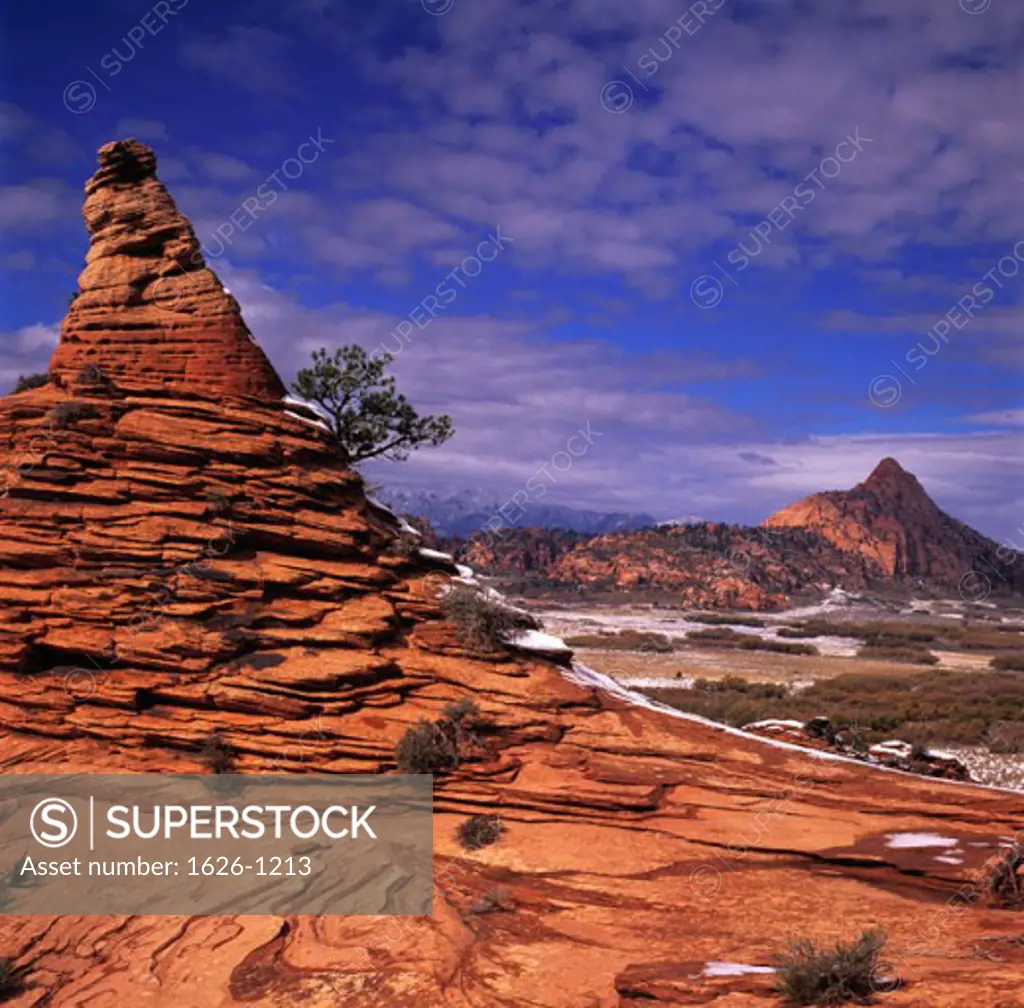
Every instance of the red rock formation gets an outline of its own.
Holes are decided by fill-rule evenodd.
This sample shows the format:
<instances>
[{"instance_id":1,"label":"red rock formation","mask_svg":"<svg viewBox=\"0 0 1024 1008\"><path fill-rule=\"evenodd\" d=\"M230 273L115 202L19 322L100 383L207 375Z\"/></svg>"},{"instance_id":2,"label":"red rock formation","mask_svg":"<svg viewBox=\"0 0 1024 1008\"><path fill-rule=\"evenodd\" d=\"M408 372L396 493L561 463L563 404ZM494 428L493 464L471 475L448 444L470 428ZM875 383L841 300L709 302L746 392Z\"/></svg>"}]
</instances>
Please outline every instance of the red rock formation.
<instances>
[{"instance_id":1,"label":"red rock formation","mask_svg":"<svg viewBox=\"0 0 1024 1008\"><path fill-rule=\"evenodd\" d=\"M869 561L841 552L815 533L802 530L768 533L755 529L710 522L699 525L662 527L588 537L559 530L526 529L510 532L493 543L471 542L463 555L470 564L489 574L524 575L532 583L580 587L590 591L652 592L675 595L681 603L697 608L774 609L783 607L794 592L839 585L859 591L883 573Z\"/></svg>"},{"instance_id":2,"label":"red rock formation","mask_svg":"<svg viewBox=\"0 0 1024 1008\"><path fill-rule=\"evenodd\" d=\"M779 1004L769 976L707 975L708 960L765 964L790 935L832 942L879 923L888 928L892 961L908 985L886 1001L897 1008L1008 1008L1024 980L1019 913L944 905L1024 819L1023 798L828 761L640 706L597 681L570 681L562 668L522 652L484 653L470 650L432 602L441 561L422 561L399 545L395 520L365 500L361 484L315 430L268 398L237 405L174 381L151 391L138 388L149 362L123 341L108 364L117 387L88 386L79 393L80 409L53 413L69 396L52 385L0 400L0 452L10 478L0 505L0 728L5 772L200 772L199 745L215 732L238 750L240 771L390 771L397 741L412 723L470 695L491 724L487 749L435 783L436 897L431 917L0 917L0 952L28 970L28 990L9 1003L19 1008L127 1005L143 1008L471 1008L621 1008L638 1003L763 1008ZM467 852L454 836L467 815L499 813L508 830L497 845ZM937 861L935 849L892 847L886 837L896 831L941 833L962 845L961 864ZM211 376L227 371L196 331ZM1006 939L995 958L975 953L991 938ZM0 852L0 877L22 852Z\"/></svg>"},{"instance_id":3,"label":"red rock formation","mask_svg":"<svg viewBox=\"0 0 1024 1008\"><path fill-rule=\"evenodd\" d=\"M178 211L170 195L155 176L156 156L148 147L131 139L107 144L99 151L100 168L87 183L84 215L91 239L78 291L62 327L61 342L51 362L51 372L59 383L69 388L86 364L97 366L125 391L160 391L182 395L241 396L278 400L284 393L283 384L242 320L238 304L203 262L200 246L188 221Z\"/></svg>"},{"instance_id":4,"label":"red rock formation","mask_svg":"<svg viewBox=\"0 0 1024 1008\"><path fill-rule=\"evenodd\" d=\"M1024 589L1024 565L1004 563L999 545L940 510L915 477L891 458L883 459L865 481L848 491L833 491L815 494L770 516L763 524L766 528L798 527L813 530L845 552L868 559L879 566L888 578L898 581L921 581L928 585L956 589L970 572L976 570L992 589Z\"/></svg>"}]
</instances>

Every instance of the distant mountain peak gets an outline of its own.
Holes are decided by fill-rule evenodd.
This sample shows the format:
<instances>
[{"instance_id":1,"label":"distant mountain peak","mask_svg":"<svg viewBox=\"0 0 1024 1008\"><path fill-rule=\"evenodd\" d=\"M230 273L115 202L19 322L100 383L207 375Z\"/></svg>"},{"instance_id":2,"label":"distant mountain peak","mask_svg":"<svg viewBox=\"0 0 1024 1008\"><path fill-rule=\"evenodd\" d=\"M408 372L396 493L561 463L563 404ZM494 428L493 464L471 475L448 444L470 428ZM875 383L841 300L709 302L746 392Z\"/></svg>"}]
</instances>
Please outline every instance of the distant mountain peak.
<instances>
[{"instance_id":1,"label":"distant mountain peak","mask_svg":"<svg viewBox=\"0 0 1024 1008\"><path fill-rule=\"evenodd\" d=\"M927 498L927 494L915 475L907 470L894 458L886 457L879 462L866 479L857 485L856 489L862 489L885 495L915 493Z\"/></svg>"},{"instance_id":2,"label":"distant mountain peak","mask_svg":"<svg viewBox=\"0 0 1024 1008\"><path fill-rule=\"evenodd\" d=\"M940 510L915 476L900 465L894 458L883 458L866 479L848 491L830 491L812 495L773 514L762 523L767 527L801 527L811 529L842 549L866 558L877 564L889 578L897 580L922 580L949 588L959 586L961 579L979 563L994 571L999 545ZM1016 576L1006 579L1008 585L1020 578Z\"/></svg>"}]
</instances>

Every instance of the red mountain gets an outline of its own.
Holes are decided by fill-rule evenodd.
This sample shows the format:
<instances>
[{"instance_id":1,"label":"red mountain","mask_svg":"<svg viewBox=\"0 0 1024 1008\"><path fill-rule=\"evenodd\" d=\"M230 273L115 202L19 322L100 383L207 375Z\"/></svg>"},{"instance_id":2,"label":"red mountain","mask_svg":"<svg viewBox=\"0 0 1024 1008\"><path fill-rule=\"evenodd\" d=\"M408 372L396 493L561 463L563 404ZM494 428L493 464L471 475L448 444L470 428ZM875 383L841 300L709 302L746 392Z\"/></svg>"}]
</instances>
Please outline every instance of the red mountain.
<instances>
[{"instance_id":1,"label":"red mountain","mask_svg":"<svg viewBox=\"0 0 1024 1008\"><path fill-rule=\"evenodd\" d=\"M849 491L832 491L814 494L770 516L762 525L767 528L809 528L842 550L878 564L887 578L897 582L920 581L927 585L946 588L964 587L966 596L988 594L983 588L1019 590L1024 588L1024 566L1015 563L1016 554L942 511L928 495L916 477L891 458L884 458L867 478Z\"/></svg>"},{"instance_id":2,"label":"red mountain","mask_svg":"<svg viewBox=\"0 0 1024 1008\"><path fill-rule=\"evenodd\" d=\"M700 607L766 609L784 607L795 592L840 587L854 591L889 584L914 586L937 591L959 591L969 601L980 601L992 592L1024 590L1024 564L1015 563L1017 555L938 509L916 478L890 457L882 460L868 478L851 490L817 493L772 515L758 528L710 522L697 525L657 527L590 537L575 536L556 529L518 529L487 545L471 541L462 547L461 556L474 567L491 574L520 575L540 584L574 586L595 590L654 590L676 594L682 602Z\"/></svg>"}]
</instances>

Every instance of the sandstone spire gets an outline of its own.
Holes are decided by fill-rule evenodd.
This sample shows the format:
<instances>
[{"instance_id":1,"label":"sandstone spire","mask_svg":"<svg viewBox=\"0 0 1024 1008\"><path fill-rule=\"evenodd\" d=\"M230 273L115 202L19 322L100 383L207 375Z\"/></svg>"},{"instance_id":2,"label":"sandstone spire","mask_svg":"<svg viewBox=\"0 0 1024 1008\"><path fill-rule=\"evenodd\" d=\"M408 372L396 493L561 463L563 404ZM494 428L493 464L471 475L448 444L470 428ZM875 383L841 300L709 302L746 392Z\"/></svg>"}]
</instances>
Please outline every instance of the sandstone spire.
<instances>
[{"instance_id":1,"label":"sandstone spire","mask_svg":"<svg viewBox=\"0 0 1024 1008\"><path fill-rule=\"evenodd\" d=\"M49 366L58 383L69 386L85 365L97 365L125 392L161 391L214 398L244 396L276 400L286 391L269 360L252 338L235 301L204 262L194 231L156 175L156 157L153 150L133 139L108 143L98 151L99 169L86 184L83 210L91 243L77 294L63 323L60 342Z\"/></svg>"}]
</instances>

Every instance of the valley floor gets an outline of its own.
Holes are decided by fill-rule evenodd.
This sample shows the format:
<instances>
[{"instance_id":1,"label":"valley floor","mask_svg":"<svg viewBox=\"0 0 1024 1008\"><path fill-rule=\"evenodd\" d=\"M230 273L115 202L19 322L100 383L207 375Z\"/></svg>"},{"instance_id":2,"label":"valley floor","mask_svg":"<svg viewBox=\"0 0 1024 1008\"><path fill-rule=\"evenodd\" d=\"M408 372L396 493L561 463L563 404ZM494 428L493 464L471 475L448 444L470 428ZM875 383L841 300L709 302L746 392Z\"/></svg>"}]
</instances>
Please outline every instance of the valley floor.
<instances>
[{"instance_id":1,"label":"valley floor","mask_svg":"<svg viewBox=\"0 0 1024 1008\"><path fill-rule=\"evenodd\" d=\"M991 668L996 654L1024 655L1024 609L970 606L958 600L919 602L901 607L858 602L839 595L819 604L766 615L693 613L648 604L564 603L533 598L529 604L549 632L568 640L580 662L656 699L740 727L745 719L816 716L807 703L820 701L823 715L840 713L865 725L870 742L894 737L941 746L959 756L980 783L1024 791L1024 673ZM928 655L928 664L911 662L912 651L898 659L862 656L865 626L878 626ZM740 634L751 649L687 637L707 631ZM790 654L758 649L751 636L771 646L810 645L818 654ZM913 638L935 633L934 642L922 645ZM891 718L883 698L894 695ZM789 636L795 628L807 636Z\"/></svg>"}]
</instances>

